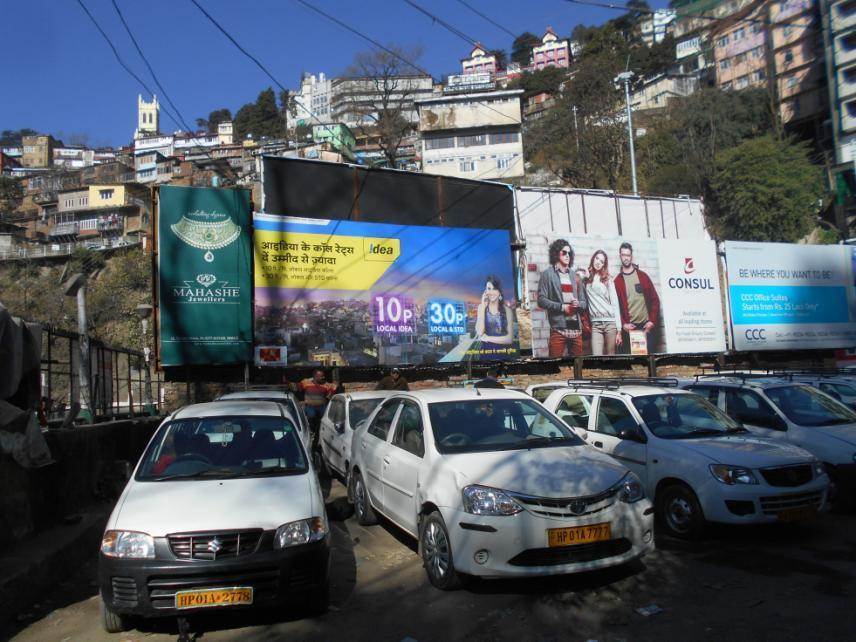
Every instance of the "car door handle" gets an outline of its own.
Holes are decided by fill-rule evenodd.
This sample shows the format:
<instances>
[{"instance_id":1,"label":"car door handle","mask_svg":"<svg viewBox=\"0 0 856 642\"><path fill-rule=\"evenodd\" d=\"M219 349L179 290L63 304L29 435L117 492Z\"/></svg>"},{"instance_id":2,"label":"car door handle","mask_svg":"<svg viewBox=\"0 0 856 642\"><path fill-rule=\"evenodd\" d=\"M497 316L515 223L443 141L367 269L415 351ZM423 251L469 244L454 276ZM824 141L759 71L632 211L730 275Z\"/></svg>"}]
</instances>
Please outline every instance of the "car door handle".
<instances>
[{"instance_id":1,"label":"car door handle","mask_svg":"<svg viewBox=\"0 0 856 642\"><path fill-rule=\"evenodd\" d=\"M595 447L602 448L603 446L602 442L598 441L594 441L593 444Z\"/></svg>"},{"instance_id":2,"label":"car door handle","mask_svg":"<svg viewBox=\"0 0 856 642\"><path fill-rule=\"evenodd\" d=\"M384 457L383 460L384 464L389 465L390 463L390 458L388 457Z\"/></svg>"}]
</instances>

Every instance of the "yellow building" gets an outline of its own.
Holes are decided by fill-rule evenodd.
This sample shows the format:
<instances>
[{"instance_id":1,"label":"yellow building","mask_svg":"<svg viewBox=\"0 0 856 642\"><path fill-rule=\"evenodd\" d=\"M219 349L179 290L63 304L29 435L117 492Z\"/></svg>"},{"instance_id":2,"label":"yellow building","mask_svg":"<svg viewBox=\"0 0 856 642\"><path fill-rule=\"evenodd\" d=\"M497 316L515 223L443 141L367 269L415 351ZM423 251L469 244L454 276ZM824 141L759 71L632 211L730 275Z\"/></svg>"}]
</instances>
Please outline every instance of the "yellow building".
<instances>
[{"instance_id":1,"label":"yellow building","mask_svg":"<svg viewBox=\"0 0 856 642\"><path fill-rule=\"evenodd\" d=\"M88 187L88 203L90 208L107 207L114 207L126 205L126 193L124 185L93 185Z\"/></svg>"}]
</instances>

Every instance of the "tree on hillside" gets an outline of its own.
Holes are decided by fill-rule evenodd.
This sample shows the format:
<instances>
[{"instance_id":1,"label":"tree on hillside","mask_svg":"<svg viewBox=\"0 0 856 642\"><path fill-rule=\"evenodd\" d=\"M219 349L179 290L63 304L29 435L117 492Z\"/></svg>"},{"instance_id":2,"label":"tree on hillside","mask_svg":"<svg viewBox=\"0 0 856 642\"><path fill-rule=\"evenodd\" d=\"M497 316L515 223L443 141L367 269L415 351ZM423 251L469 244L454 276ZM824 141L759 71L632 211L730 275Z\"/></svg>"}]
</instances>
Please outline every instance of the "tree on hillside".
<instances>
[{"instance_id":1,"label":"tree on hillside","mask_svg":"<svg viewBox=\"0 0 856 642\"><path fill-rule=\"evenodd\" d=\"M28 136L37 135L38 131L28 128L23 128L19 130L3 130L0 134L0 147L17 147L21 146L23 136Z\"/></svg>"},{"instance_id":2,"label":"tree on hillside","mask_svg":"<svg viewBox=\"0 0 856 642\"><path fill-rule=\"evenodd\" d=\"M386 47L397 55L381 50L356 53L352 64L344 71L344 76L350 80L347 101L349 119L357 123L356 128L364 137L375 137L388 165L394 168L402 141L415 130L409 116L415 111L414 101L418 88L417 70L402 60L416 61L421 55L421 49L415 48L408 49L396 44L391 44Z\"/></svg>"},{"instance_id":3,"label":"tree on hillside","mask_svg":"<svg viewBox=\"0 0 856 642\"><path fill-rule=\"evenodd\" d=\"M196 121L197 126L209 133L216 133L219 123L231 121L232 117L231 111L226 107L210 112L207 119L199 118Z\"/></svg>"},{"instance_id":4,"label":"tree on hillside","mask_svg":"<svg viewBox=\"0 0 856 642\"><path fill-rule=\"evenodd\" d=\"M551 66L532 72L526 72L509 85L513 88L522 88L525 92L524 96L528 96L545 92L553 94L557 93L561 85L568 77L567 71L557 67Z\"/></svg>"},{"instance_id":5,"label":"tree on hillside","mask_svg":"<svg viewBox=\"0 0 856 642\"><path fill-rule=\"evenodd\" d=\"M268 88L260 93L255 103L248 103L241 107L235 115L233 122L237 140L244 140L249 133L256 139L264 137L280 138L285 136L285 121L276 100L275 94L272 88Z\"/></svg>"},{"instance_id":6,"label":"tree on hillside","mask_svg":"<svg viewBox=\"0 0 856 642\"><path fill-rule=\"evenodd\" d=\"M5 176L0 175L0 215L15 210L18 206L23 196L24 191L20 180Z\"/></svg>"},{"instance_id":7,"label":"tree on hillside","mask_svg":"<svg viewBox=\"0 0 856 642\"><path fill-rule=\"evenodd\" d=\"M504 69L507 67L508 57L504 49L494 49L487 51L488 55L493 55L495 58L497 69Z\"/></svg>"},{"instance_id":8,"label":"tree on hillside","mask_svg":"<svg viewBox=\"0 0 856 642\"><path fill-rule=\"evenodd\" d=\"M804 237L814 227L823 194L821 169L810 162L806 144L779 139L769 134L742 143L717 155L715 172L712 178L707 202L706 213L713 232L718 238L751 241L795 242Z\"/></svg>"},{"instance_id":9,"label":"tree on hillside","mask_svg":"<svg viewBox=\"0 0 856 642\"><path fill-rule=\"evenodd\" d=\"M517 63L523 67L528 66L530 61L532 48L541 44L541 39L537 36L528 31L521 34L515 38L512 44L511 55L511 61Z\"/></svg>"},{"instance_id":10,"label":"tree on hillside","mask_svg":"<svg viewBox=\"0 0 856 642\"><path fill-rule=\"evenodd\" d=\"M704 195L715 170L714 159L719 152L747 140L773 131L773 119L765 89L752 89L734 92L723 92L716 89L703 89L689 96L672 100L665 115L648 128L646 135L637 140L637 153L642 183L647 193Z\"/></svg>"}]
</instances>

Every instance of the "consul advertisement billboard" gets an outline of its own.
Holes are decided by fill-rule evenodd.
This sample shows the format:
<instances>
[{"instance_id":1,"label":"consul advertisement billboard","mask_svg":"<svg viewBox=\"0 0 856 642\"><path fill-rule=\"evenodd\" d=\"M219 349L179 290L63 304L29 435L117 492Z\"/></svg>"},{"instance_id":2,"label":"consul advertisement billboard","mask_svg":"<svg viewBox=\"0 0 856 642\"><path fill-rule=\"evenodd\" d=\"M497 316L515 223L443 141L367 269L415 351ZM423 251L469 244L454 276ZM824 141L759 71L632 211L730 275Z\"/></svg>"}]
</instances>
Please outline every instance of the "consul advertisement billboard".
<instances>
[{"instance_id":1,"label":"consul advertisement billboard","mask_svg":"<svg viewBox=\"0 0 856 642\"><path fill-rule=\"evenodd\" d=\"M854 262L856 258L855 247L834 245L807 245L726 241L725 245L728 274L731 321L735 350L769 350L847 348L856 346L856 298L854 290Z\"/></svg>"},{"instance_id":2,"label":"consul advertisement billboard","mask_svg":"<svg viewBox=\"0 0 856 642\"><path fill-rule=\"evenodd\" d=\"M249 193L244 190L163 186L159 190L157 218L157 261L159 360L162 366L228 364L252 361L251 250L249 227L250 210Z\"/></svg>"},{"instance_id":3,"label":"consul advertisement billboard","mask_svg":"<svg viewBox=\"0 0 856 642\"><path fill-rule=\"evenodd\" d=\"M602 237L551 234L527 236L528 286L531 314L533 356L539 358L720 352L725 349L722 294L720 289L715 244L710 240L636 239L629 237Z\"/></svg>"},{"instance_id":4,"label":"consul advertisement billboard","mask_svg":"<svg viewBox=\"0 0 856 642\"><path fill-rule=\"evenodd\" d=\"M414 226L254 214L255 285L255 337L258 364L303 365L314 363L353 366L508 360L519 358L510 236L506 230Z\"/></svg>"}]
</instances>

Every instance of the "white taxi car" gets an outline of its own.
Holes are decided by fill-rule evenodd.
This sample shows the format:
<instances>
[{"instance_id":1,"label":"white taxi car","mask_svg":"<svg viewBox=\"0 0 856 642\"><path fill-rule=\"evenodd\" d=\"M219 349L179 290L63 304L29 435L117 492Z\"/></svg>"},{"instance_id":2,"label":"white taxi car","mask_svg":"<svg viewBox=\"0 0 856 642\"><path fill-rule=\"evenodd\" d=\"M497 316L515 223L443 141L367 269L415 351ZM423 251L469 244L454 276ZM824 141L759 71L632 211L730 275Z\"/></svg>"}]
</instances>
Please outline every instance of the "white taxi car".
<instances>
[{"instance_id":1,"label":"white taxi car","mask_svg":"<svg viewBox=\"0 0 856 642\"><path fill-rule=\"evenodd\" d=\"M558 415L594 448L610 455L636 473L653 499L662 523L673 536L688 538L700 537L706 521L736 524L778 522L812 518L826 506L829 483L824 467L812 454L801 448L753 435L702 397L680 389L634 384L618 381L601 385L578 383L571 387L554 391L544 402L545 407Z\"/></svg>"},{"instance_id":2,"label":"white taxi car","mask_svg":"<svg viewBox=\"0 0 856 642\"><path fill-rule=\"evenodd\" d=\"M379 404L383 400L393 393L390 391L357 391L337 394L332 397L320 422L320 445L324 466L330 471L338 475L341 479L346 480L349 473L352 459L351 454L352 437L359 424L367 419Z\"/></svg>"},{"instance_id":3,"label":"white taxi car","mask_svg":"<svg viewBox=\"0 0 856 642\"><path fill-rule=\"evenodd\" d=\"M378 512L415 537L430 583L443 590L455 589L469 574L489 578L573 573L622 564L653 550L653 510L636 475L608 457L592 451L562 422L525 393L495 389L440 389L397 393L382 402L369 421L354 434L350 492L360 524L372 524Z\"/></svg>"}]
</instances>

